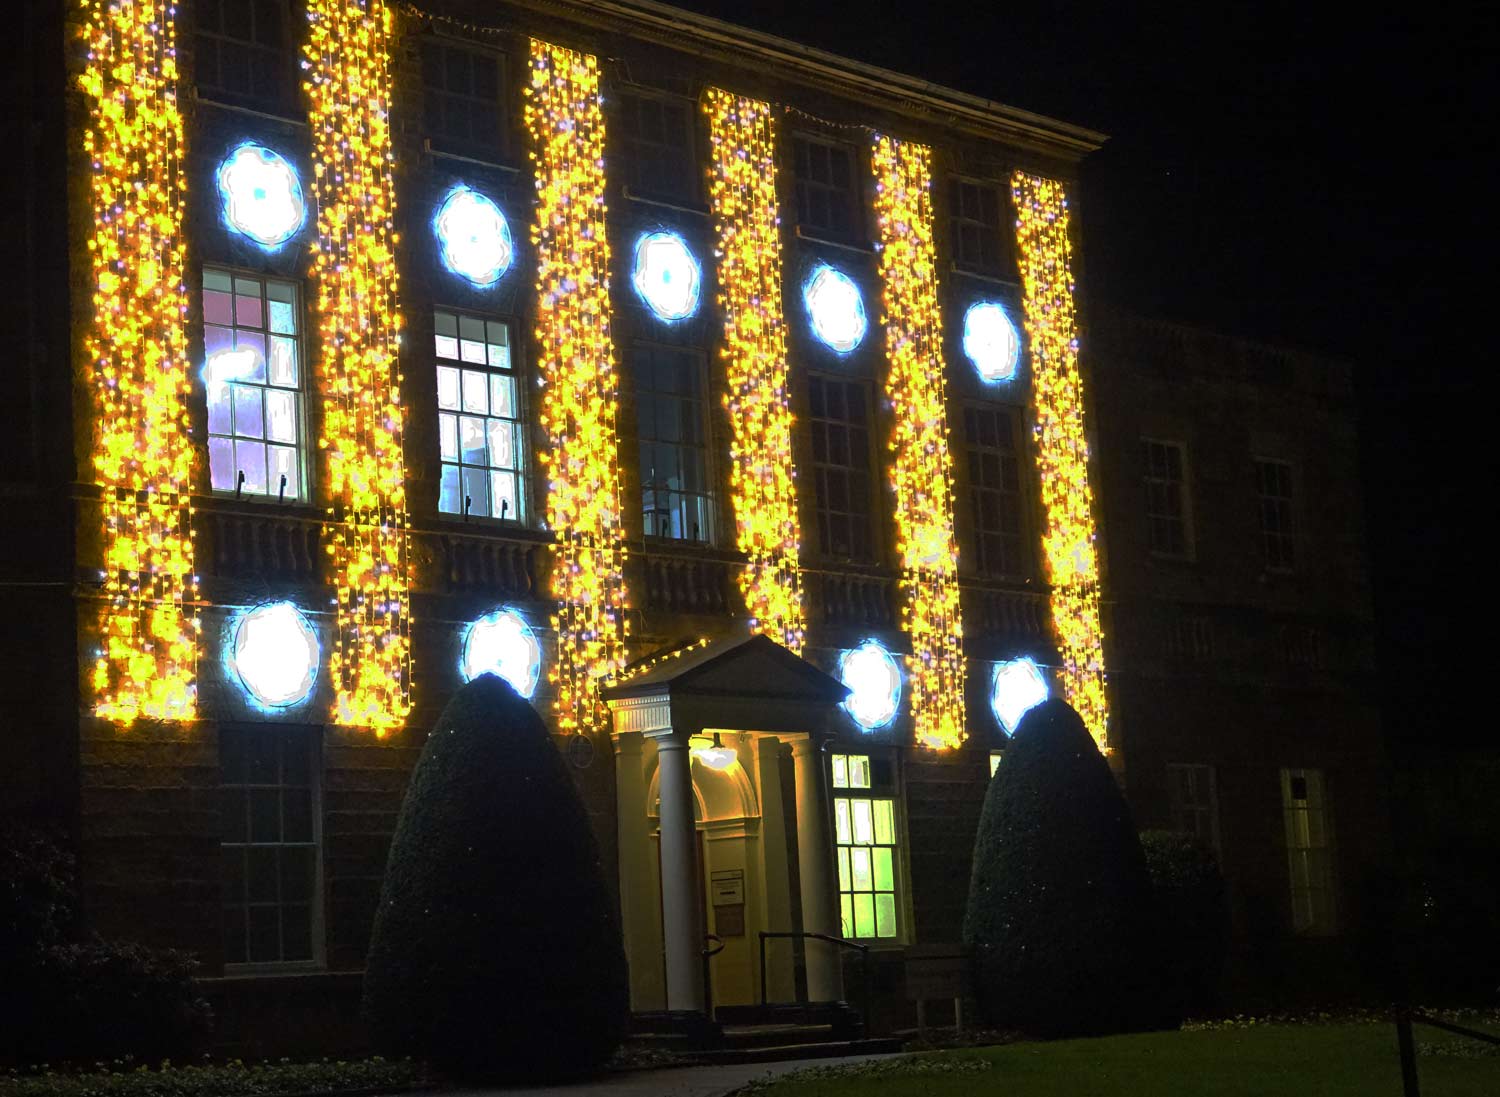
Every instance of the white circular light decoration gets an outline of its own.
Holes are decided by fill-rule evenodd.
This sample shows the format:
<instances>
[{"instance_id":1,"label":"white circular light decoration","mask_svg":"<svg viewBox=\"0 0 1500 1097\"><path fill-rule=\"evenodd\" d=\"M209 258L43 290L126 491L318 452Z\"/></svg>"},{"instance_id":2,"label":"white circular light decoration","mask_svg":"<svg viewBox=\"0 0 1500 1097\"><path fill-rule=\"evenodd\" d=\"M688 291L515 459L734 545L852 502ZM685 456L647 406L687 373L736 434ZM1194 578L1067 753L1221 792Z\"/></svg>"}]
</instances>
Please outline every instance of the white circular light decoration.
<instances>
[{"instance_id":1,"label":"white circular light decoration","mask_svg":"<svg viewBox=\"0 0 1500 1097\"><path fill-rule=\"evenodd\" d=\"M463 639L460 669L465 681L471 681L483 673L493 673L509 682L521 697L529 698L534 691L540 676L541 648L536 635L520 614L513 610L504 609L494 611L474 621L468 628Z\"/></svg>"},{"instance_id":2,"label":"white circular light decoration","mask_svg":"<svg viewBox=\"0 0 1500 1097\"><path fill-rule=\"evenodd\" d=\"M817 267L803 288L803 295L815 335L830 348L840 353L852 352L862 342L868 327L862 296L858 287L847 275L825 264Z\"/></svg>"},{"instance_id":3,"label":"white circular light decoration","mask_svg":"<svg viewBox=\"0 0 1500 1097\"><path fill-rule=\"evenodd\" d=\"M867 730L873 730L889 724L898 710L902 688L900 667L894 657L877 641L867 640L860 645L841 654L839 665L839 679L852 692L842 705L860 726Z\"/></svg>"},{"instance_id":4,"label":"white circular light decoration","mask_svg":"<svg viewBox=\"0 0 1500 1097\"><path fill-rule=\"evenodd\" d=\"M235 148L219 165L216 175L224 220L230 228L267 248L274 249L285 243L298 233L306 219L307 209L297 172L283 156L264 146L249 141Z\"/></svg>"},{"instance_id":5,"label":"white circular light decoration","mask_svg":"<svg viewBox=\"0 0 1500 1097\"><path fill-rule=\"evenodd\" d=\"M634 254L632 286L657 317L666 321L677 321L690 317L698 309L701 278L699 264L680 235L665 230L644 234L637 242Z\"/></svg>"},{"instance_id":6,"label":"white circular light decoration","mask_svg":"<svg viewBox=\"0 0 1500 1097\"><path fill-rule=\"evenodd\" d=\"M432 223L439 243L444 266L477 287L492 286L509 269L514 257L513 239L505 215L492 200L469 187L461 185L451 190L439 206Z\"/></svg>"},{"instance_id":7,"label":"white circular light decoration","mask_svg":"<svg viewBox=\"0 0 1500 1097\"><path fill-rule=\"evenodd\" d=\"M1048 698L1049 687L1038 665L1029 656L997 664L992 679L991 708L1007 734L1013 734L1025 713Z\"/></svg>"},{"instance_id":8,"label":"white circular light decoration","mask_svg":"<svg viewBox=\"0 0 1500 1097\"><path fill-rule=\"evenodd\" d=\"M964 317L962 346L965 354L974 365L981 378L989 383L1007 381L1015 377L1019 365L1021 342L1016 326L1002 305L993 301L981 301L969 306Z\"/></svg>"},{"instance_id":9,"label":"white circular light decoration","mask_svg":"<svg viewBox=\"0 0 1500 1097\"><path fill-rule=\"evenodd\" d=\"M293 706L305 700L312 692L319 666L319 647L315 633L304 614L289 601L255 606L240 617L235 624L231 641L230 665L249 694L262 705L277 708Z\"/></svg>"}]
</instances>

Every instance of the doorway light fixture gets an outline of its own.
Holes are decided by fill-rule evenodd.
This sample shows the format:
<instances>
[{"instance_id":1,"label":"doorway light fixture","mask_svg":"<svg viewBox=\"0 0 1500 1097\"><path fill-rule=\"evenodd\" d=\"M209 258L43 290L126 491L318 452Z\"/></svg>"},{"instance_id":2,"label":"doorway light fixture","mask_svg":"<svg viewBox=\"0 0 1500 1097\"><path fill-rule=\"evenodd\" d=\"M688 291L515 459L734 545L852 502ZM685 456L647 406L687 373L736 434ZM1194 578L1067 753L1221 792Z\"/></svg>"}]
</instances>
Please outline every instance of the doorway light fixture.
<instances>
[{"instance_id":1,"label":"doorway light fixture","mask_svg":"<svg viewBox=\"0 0 1500 1097\"><path fill-rule=\"evenodd\" d=\"M690 740L690 751L692 756L709 768L722 771L734 764L737 759L737 751L732 747L723 746L720 732L714 732L712 736L704 735L693 736Z\"/></svg>"}]
</instances>

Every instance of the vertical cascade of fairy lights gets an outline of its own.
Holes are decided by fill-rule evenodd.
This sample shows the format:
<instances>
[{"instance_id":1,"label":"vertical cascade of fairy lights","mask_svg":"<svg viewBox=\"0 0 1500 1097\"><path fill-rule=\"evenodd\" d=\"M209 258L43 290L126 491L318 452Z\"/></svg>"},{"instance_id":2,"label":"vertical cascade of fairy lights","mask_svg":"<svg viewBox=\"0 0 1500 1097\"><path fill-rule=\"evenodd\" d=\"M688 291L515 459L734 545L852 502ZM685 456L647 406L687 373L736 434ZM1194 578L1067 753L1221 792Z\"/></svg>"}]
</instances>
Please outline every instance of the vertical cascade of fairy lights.
<instances>
[{"instance_id":1,"label":"vertical cascade of fairy lights","mask_svg":"<svg viewBox=\"0 0 1500 1097\"><path fill-rule=\"evenodd\" d=\"M557 605L552 619L559 652L551 674L559 733L585 733L602 728L607 717L599 690L623 665L625 617L624 570L625 554L616 429L618 383L610 325L609 273L610 255L606 232L604 138L597 57L532 39L525 105L537 194L533 240L537 255L537 339L542 380L541 420L550 445L542 456L547 472L547 522L556 537L550 588Z\"/></svg>"},{"instance_id":2,"label":"vertical cascade of fairy lights","mask_svg":"<svg viewBox=\"0 0 1500 1097\"><path fill-rule=\"evenodd\" d=\"M920 745L941 749L955 748L965 740L964 659L954 531L953 472L949 447L942 320L938 297L931 188L931 152L926 146L881 135L874 139L872 161L880 244L878 265L883 285L883 316L888 362L886 393L894 408L894 426L890 443L903 605L903 625L913 649L907 659L915 740Z\"/></svg>"},{"instance_id":3,"label":"vertical cascade of fairy lights","mask_svg":"<svg viewBox=\"0 0 1500 1097\"><path fill-rule=\"evenodd\" d=\"M1079 713L1102 750L1107 750L1108 701L1106 696L1098 566L1092 496L1088 472L1089 451L1084 426L1084 404L1072 274L1068 202L1061 182L1017 171L1011 178L1016 217L1016 238L1032 373L1032 406L1045 521L1042 548L1051 590L1052 621L1062 663L1061 674L1064 697Z\"/></svg>"},{"instance_id":4,"label":"vertical cascade of fairy lights","mask_svg":"<svg viewBox=\"0 0 1500 1097\"><path fill-rule=\"evenodd\" d=\"M303 48L318 230L312 252L318 316L317 357L324 412L322 446L326 449L330 500L329 546L335 595L336 643L330 659L334 719L339 725L372 729L379 736L402 725L411 708L410 585L398 355L400 323L395 256L393 164L389 118L391 15L382 0L307 0L308 33Z\"/></svg>"},{"instance_id":5,"label":"vertical cascade of fairy lights","mask_svg":"<svg viewBox=\"0 0 1500 1097\"><path fill-rule=\"evenodd\" d=\"M192 453L185 417L190 383L187 357L183 225L185 199L183 122L177 105L176 12L170 0L89 0L84 6L87 62L79 81L90 106L83 139L91 170L92 225L88 241L94 312L85 336L97 408L94 466L102 496L104 592L100 650L91 675L97 716L126 725L138 718L186 720L195 716L198 633L190 500Z\"/></svg>"},{"instance_id":6,"label":"vertical cascade of fairy lights","mask_svg":"<svg viewBox=\"0 0 1500 1097\"><path fill-rule=\"evenodd\" d=\"M782 297L781 229L777 209L774 118L770 104L710 88L703 101L711 133L710 193L717 237L719 301L724 317L725 402L731 422L732 483L738 547L749 559L738 580L754 630L768 634L793 651L802 651L805 628L799 569L800 547L788 387L788 367Z\"/></svg>"}]
</instances>

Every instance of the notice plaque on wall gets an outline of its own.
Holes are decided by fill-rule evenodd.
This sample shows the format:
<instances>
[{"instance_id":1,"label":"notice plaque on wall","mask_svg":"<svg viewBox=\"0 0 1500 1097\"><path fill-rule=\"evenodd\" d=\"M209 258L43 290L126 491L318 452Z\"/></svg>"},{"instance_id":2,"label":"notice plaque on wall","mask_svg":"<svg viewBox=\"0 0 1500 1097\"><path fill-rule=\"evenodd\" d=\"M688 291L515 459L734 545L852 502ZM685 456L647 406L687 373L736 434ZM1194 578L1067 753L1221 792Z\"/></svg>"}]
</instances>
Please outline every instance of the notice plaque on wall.
<instances>
[{"instance_id":1,"label":"notice plaque on wall","mask_svg":"<svg viewBox=\"0 0 1500 1097\"><path fill-rule=\"evenodd\" d=\"M714 916L715 932L720 936L743 936L745 932L744 901L744 871L739 869L711 871L710 888Z\"/></svg>"}]
</instances>

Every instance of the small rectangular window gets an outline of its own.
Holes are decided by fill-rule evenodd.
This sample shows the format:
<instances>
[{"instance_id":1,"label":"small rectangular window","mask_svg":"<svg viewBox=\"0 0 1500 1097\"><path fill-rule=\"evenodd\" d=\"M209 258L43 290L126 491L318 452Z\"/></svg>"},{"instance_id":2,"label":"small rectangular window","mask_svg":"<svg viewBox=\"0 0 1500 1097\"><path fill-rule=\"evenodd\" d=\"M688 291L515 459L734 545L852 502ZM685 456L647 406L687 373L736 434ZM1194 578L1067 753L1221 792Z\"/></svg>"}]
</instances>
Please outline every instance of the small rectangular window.
<instances>
[{"instance_id":1,"label":"small rectangular window","mask_svg":"<svg viewBox=\"0 0 1500 1097\"><path fill-rule=\"evenodd\" d=\"M1331 935L1336 931L1332 865L1332 845L1322 771L1315 769L1282 769L1280 773L1291 890L1293 928L1295 932L1310 935Z\"/></svg>"},{"instance_id":2,"label":"small rectangular window","mask_svg":"<svg viewBox=\"0 0 1500 1097\"><path fill-rule=\"evenodd\" d=\"M814 375L809 379L810 405L809 425L813 446L812 474L816 504L819 551L826 556L862 561L874 560L871 520L872 460L871 442L872 416L868 390L863 382L842 380Z\"/></svg>"},{"instance_id":3,"label":"small rectangular window","mask_svg":"<svg viewBox=\"0 0 1500 1097\"><path fill-rule=\"evenodd\" d=\"M974 543L975 569L979 574L989 576L1017 576L1023 574L1025 541L1019 460L1014 416L1009 409L993 406L965 406L964 411L964 454L967 465L967 481Z\"/></svg>"},{"instance_id":4,"label":"small rectangular window","mask_svg":"<svg viewBox=\"0 0 1500 1097\"><path fill-rule=\"evenodd\" d=\"M286 0L195 0L196 17L194 63L197 88L211 98L218 96L241 105L251 104L276 110L288 110L295 102L294 48L289 35L290 14Z\"/></svg>"},{"instance_id":5,"label":"small rectangular window","mask_svg":"<svg viewBox=\"0 0 1500 1097\"><path fill-rule=\"evenodd\" d=\"M302 357L302 330L299 285L290 282L205 267L202 286L210 487L216 492L291 501L308 499L305 411L306 365Z\"/></svg>"},{"instance_id":6,"label":"small rectangular window","mask_svg":"<svg viewBox=\"0 0 1500 1097\"><path fill-rule=\"evenodd\" d=\"M221 842L224 956L226 964L310 964L320 959L321 853L318 744L313 728L225 724L219 730L222 835Z\"/></svg>"},{"instance_id":7,"label":"small rectangular window","mask_svg":"<svg viewBox=\"0 0 1500 1097\"><path fill-rule=\"evenodd\" d=\"M616 161L631 192L647 196L696 202L700 193L698 168L694 150L694 127L696 113L690 103L673 98L625 91L617 97L617 121L614 133L622 156Z\"/></svg>"},{"instance_id":8,"label":"small rectangular window","mask_svg":"<svg viewBox=\"0 0 1500 1097\"><path fill-rule=\"evenodd\" d=\"M505 320L435 309L434 318L441 479L439 511L523 523L527 521L526 478L526 442L521 387L512 352L512 329Z\"/></svg>"},{"instance_id":9,"label":"small rectangular window","mask_svg":"<svg viewBox=\"0 0 1500 1097\"><path fill-rule=\"evenodd\" d=\"M1216 777L1214 766L1200 764L1168 764L1167 771L1173 830L1194 836L1217 854L1219 841Z\"/></svg>"},{"instance_id":10,"label":"small rectangular window","mask_svg":"<svg viewBox=\"0 0 1500 1097\"><path fill-rule=\"evenodd\" d=\"M1261 537L1265 566L1272 571L1290 572L1294 570L1296 561L1296 548L1292 467L1288 462L1270 459L1255 460Z\"/></svg>"},{"instance_id":11,"label":"small rectangular window","mask_svg":"<svg viewBox=\"0 0 1500 1097\"><path fill-rule=\"evenodd\" d=\"M710 544L715 540L714 501L710 478L705 368L700 352L656 345L636 344L629 355L635 388L643 528L647 537Z\"/></svg>"},{"instance_id":12,"label":"small rectangular window","mask_svg":"<svg viewBox=\"0 0 1500 1097\"><path fill-rule=\"evenodd\" d=\"M815 234L846 242L861 242L865 235L859 213L860 207L853 149L843 145L795 136L793 143L795 190L799 226Z\"/></svg>"},{"instance_id":13,"label":"small rectangular window","mask_svg":"<svg viewBox=\"0 0 1500 1097\"><path fill-rule=\"evenodd\" d=\"M425 126L428 137L439 150L470 154L480 158L499 159L505 154L504 70L502 57L497 53L429 37L422 44L422 68Z\"/></svg>"},{"instance_id":14,"label":"small rectangular window","mask_svg":"<svg viewBox=\"0 0 1500 1097\"><path fill-rule=\"evenodd\" d=\"M887 767L872 766L868 754L835 754L831 756L834 791L835 841L839 882L842 937L891 940L900 936L900 870L896 802Z\"/></svg>"},{"instance_id":15,"label":"small rectangular window","mask_svg":"<svg viewBox=\"0 0 1500 1097\"><path fill-rule=\"evenodd\" d=\"M1179 443L1145 439L1142 443L1142 453L1150 550L1155 555L1185 559L1192 555L1189 499L1184 446Z\"/></svg>"},{"instance_id":16,"label":"small rectangular window","mask_svg":"<svg viewBox=\"0 0 1500 1097\"><path fill-rule=\"evenodd\" d=\"M1002 200L998 187L993 184L976 182L954 178L949 183L949 226L954 265L962 270L991 275L1003 274L1004 237L1002 219Z\"/></svg>"}]
</instances>

